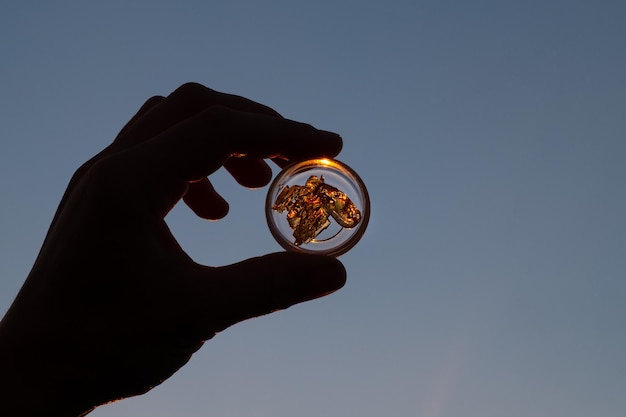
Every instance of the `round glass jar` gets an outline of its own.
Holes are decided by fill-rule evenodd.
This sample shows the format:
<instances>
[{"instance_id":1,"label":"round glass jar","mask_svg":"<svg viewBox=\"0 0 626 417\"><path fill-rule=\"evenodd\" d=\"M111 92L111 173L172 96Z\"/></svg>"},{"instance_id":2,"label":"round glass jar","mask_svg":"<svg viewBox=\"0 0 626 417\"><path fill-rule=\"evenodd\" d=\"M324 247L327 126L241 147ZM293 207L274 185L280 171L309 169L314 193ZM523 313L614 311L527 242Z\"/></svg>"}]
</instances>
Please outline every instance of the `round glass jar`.
<instances>
[{"instance_id":1,"label":"round glass jar","mask_svg":"<svg viewBox=\"0 0 626 417\"><path fill-rule=\"evenodd\" d=\"M360 239L366 230L370 213L370 203L368 193L363 182L356 172L342 162L325 158L320 158L294 163L284 168L275 178L268 191L265 210L268 226L276 241L285 249L293 251L338 256L350 250Z\"/></svg>"}]
</instances>

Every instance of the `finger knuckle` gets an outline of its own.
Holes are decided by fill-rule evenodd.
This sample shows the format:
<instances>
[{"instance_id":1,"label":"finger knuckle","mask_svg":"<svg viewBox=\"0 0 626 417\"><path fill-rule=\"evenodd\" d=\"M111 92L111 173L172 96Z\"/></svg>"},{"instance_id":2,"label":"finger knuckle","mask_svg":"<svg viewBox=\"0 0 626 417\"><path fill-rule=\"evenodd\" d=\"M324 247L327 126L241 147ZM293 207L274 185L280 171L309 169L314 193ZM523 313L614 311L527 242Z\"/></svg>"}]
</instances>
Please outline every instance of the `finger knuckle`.
<instances>
[{"instance_id":1,"label":"finger knuckle","mask_svg":"<svg viewBox=\"0 0 626 417\"><path fill-rule=\"evenodd\" d=\"M174 91L172 95L181 96L179 97L187 98L206 97L206 95L214 93L215 91L201 84L194 82L188 82L183 84Z\"/></svg>"}]
</instances>

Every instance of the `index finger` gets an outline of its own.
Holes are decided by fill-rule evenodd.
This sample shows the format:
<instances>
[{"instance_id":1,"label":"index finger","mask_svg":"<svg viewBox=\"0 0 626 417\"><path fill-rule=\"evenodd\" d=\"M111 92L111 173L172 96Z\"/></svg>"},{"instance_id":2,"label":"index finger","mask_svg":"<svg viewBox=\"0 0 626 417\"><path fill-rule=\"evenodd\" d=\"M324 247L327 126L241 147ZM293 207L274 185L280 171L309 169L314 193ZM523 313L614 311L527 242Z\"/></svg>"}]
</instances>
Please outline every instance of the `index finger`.
<instances>
[{"instance_id":1,"label":"index finger","mask_svg":"<svg viewBox=\"0 0 626 417\"><path fill-rule=\"evenodd\" d=\"M318 157L335 157L342 149L342 139L337 133L317 129L310 125L291 120L254 113L240 111L221 106L214 106L178 124L133 150L144 154L137 166L138 170L158 168L159 172L165 172L185 181L195 181L210 174L216 170L231 156L245 155L258 158L279 158L294 161Z\"/></svg>"},{"instance_id":2,"label":"index finger","mask_svg":"<svg viewBox=\"0 0 626 417\"><path fill-rule=\"evenodd\" d=\"M341 151L342 138L335 133L317 129L310 125L286 119L255 113L240 111L221 106L213 106L192 117L186 119L153 138L114 156L117 172L123 171L124 184L135 197L143 200L136 202L161 214L166 213L183 196L190 182L200 180L220 168L229 157L237 155L246 155L257 158L279 158L294 161L319 157L333 157Z\"/></svg>"}]
</instances>

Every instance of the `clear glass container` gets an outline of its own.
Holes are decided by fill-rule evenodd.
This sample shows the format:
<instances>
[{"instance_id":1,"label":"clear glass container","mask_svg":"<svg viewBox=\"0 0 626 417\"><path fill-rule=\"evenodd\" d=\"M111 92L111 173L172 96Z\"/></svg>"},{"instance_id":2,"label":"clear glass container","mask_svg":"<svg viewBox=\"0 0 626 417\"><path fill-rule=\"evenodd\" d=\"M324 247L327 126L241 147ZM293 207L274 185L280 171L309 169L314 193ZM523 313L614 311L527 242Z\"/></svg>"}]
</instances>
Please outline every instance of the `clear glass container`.
<instances>
[{"instance_id":1,"label":"clear glass container","mask_svg":"<svg viewBox=\"0 0 626 417\"><path fill-rule=\"evenodd\" d=\"M339 256L351 249L360 239L367 228L370 212L370 203L368 193L363 182L356 172L341 162L331 159L321 158L294 163L286 167L276 176L269 189L266 200L266 216L269 229L276 240L284 249L292 251Z\"/></svg>"}]
</instances>

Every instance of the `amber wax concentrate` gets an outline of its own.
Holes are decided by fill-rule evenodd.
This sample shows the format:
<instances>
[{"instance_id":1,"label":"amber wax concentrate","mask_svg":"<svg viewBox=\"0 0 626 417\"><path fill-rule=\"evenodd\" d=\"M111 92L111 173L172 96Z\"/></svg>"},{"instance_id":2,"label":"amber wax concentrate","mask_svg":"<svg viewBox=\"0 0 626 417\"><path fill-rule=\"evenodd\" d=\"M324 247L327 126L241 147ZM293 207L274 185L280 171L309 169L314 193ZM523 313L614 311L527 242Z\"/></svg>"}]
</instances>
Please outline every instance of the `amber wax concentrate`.
<instances>
[{"instance_id":1,"label":"amber wax concentrate","mask_svg":"<svg viewBox=\"0 0 626 417\"><path fill-rule=\"evenodd\" d=\"M266 216L271 233L280 245L285 249L299 252L324 254L338 256L346 252L356 244L365 231L369 218L369 197L363 182L355 171L339 161L324 158L304 161L289 165L278 174L269 189L266 201Z\"/></svg>"}]
</instances>

